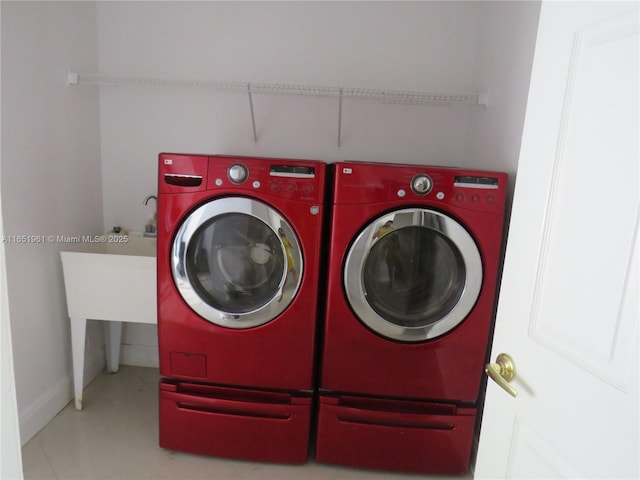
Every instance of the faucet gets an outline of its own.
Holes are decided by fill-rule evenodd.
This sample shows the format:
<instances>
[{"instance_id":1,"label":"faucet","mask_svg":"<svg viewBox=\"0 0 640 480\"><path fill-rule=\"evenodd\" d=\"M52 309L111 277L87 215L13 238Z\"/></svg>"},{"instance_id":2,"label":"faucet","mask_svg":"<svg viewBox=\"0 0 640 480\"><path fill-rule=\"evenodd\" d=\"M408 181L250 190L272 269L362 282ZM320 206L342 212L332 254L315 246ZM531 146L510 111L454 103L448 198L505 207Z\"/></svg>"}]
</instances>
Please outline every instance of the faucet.
<instances>
[{"instance_id":1,"label":"faucet","mask_svg":"<svg viewBox=\"0 0 640 480\"><path fill-rule=\"evenodd\" d=\"M153 216L145 226L144 235L146 237L156 237L157 233L157 196L153 195L148 195L144 200L144 205L147 205L150 199L156 200L156 210Z\"/></svg>"}]
</instances>

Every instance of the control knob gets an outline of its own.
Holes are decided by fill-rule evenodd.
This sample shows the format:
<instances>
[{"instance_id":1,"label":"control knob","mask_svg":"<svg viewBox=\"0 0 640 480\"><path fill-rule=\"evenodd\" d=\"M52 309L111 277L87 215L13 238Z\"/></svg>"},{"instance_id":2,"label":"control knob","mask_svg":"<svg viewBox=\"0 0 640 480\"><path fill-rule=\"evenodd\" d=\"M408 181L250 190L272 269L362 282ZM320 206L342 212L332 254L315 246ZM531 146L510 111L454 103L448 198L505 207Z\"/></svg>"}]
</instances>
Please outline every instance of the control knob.
<instances>
[{"instance_id":1,"label":"control knob","mask_svg":"<svg viewBox=\"0 0 640 480\"><path fill-rule=\"evenodd\" d=\"M233 164L228 170L228 176L231 181L236 184L240 184L246 180L248 176L248 170L244 165L240 164Z\"/></svg>"},{"instance_id":2,"label":"control knob","mask_svg":"<svg viewBox=\"0 0 640 480\"><path fill-rule=\"evenodd\" d=\"M431 179L428 175L424 174L416 174L411 181L411 188L414 193L420 195L425 195L429 193L433 187L433 183Z\"/></svg>"}]
</instances>

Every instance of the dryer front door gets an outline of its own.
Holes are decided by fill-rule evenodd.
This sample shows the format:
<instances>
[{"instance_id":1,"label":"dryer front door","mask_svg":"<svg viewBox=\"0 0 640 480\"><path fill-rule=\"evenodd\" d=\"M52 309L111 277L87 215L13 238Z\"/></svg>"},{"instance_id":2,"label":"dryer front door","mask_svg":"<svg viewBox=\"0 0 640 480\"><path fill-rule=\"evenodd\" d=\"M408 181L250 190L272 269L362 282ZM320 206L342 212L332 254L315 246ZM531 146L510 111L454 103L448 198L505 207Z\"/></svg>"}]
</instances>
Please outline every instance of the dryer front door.
<instances>
[{"instance_id":1,"label":"dryer front door","mask_svg":"<svg viewBox=\"0 0 640 480\"><path fill-rule=\"evenodd\" d=\"M197 313L206 320L220 326L236 329L250 328L267 323L284 311L294 298L300 285L303 267L303 260L299 242L289 223L275 210L265 203L245 197L226 197L212 200L193 211L183 222L177 232L171 248L171 265L174 282L183 299Z\"/></svg>"},{"instance_id":2,"label":"dryer front door","mask_svg":"<svg viewBox=\"0 0 640 480\"><path fill-rule=\"evenodd\" d=\"M357 316L367 327L383 337L404 342L421 342L437 337L449 331L462 322L472 309L479 295L482 282L482 263L480 253L472 237L463 226L450 217L439 212L422 208L406 208L383 215L370 222L354 241L349 249L344 267L343 280L348 301Z\"/></svg>"}]
</instances>

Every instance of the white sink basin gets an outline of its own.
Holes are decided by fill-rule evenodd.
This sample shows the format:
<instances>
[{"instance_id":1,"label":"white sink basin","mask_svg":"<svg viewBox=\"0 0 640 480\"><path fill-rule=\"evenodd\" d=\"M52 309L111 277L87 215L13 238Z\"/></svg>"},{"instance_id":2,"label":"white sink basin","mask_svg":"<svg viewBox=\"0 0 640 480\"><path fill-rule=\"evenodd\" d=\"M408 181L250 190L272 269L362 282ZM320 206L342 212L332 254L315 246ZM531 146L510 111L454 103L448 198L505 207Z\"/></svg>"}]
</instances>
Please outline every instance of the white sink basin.
<instances>
[{"instance_id":1,"label":"white sink basin","mask_svg":"<svg viewBox=\"0 0 640 480\"><path fill-rule=\"evenodd\" d=\"M60 251L62 261L69 317L78 317L91 319L148 323L156 323L156 239L145 237L140 234L127 236L121 235L108 235L92 237L92 242L70 244L66 251Z\"/></svg>"}]
</instances>

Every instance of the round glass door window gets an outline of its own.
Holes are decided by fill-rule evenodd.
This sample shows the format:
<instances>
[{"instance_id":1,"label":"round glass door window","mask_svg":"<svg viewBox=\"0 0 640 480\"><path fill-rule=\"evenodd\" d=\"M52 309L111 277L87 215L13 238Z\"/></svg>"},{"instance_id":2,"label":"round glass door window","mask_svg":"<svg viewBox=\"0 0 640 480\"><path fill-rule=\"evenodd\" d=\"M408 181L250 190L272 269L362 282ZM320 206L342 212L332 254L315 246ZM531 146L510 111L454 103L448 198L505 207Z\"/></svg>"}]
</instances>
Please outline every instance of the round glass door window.
<instances>
[{"instance_id":1,"label":"round glass door window","mask_svg":"<svg viewBox=\"0 0 640 480\"><path fill-rule=\"evenodd\" d=\"M267 323L283 312L293 299L299 288L303 265L300 245L290 225L278 212L262 202L242 197L229 197L215 200L203 205L190 214L180 227L173 242L171 262L174 280L179 292L190 307L207 321L230 328L249 328Z\"/></svg>"},{"instance_id":2,"label":"round glass door window","mask_svg":"<svg viewBox=\"0 0 640 480\"><path fill-rule=\"evenodd\" d=\"M412 208L395 211L375 219L358 236L349 249L344 269L344 284L348 300L360 320L376 333L391 339L409 342L426 341L448 332L464 320L476 303L482 283L482 264L479 251L472 237L458 222L441 213L425 209Z\"/></svg>"}]
</instances>

